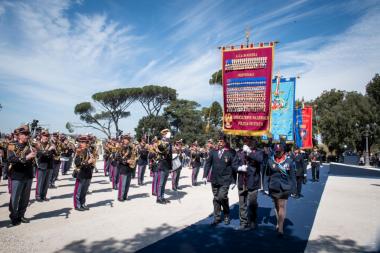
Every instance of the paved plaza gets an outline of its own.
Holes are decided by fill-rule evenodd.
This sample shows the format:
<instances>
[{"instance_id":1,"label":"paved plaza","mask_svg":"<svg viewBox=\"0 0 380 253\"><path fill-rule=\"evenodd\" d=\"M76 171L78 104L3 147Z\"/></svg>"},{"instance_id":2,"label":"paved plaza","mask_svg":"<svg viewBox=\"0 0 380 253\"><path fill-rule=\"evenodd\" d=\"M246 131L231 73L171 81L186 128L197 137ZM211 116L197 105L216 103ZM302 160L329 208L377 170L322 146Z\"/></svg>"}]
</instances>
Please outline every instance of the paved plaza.
<instances>
[{"instance_id":1,"label":"paved plaza","mask_svg":"<svg viewBox=\"0 0 380 253\"><path fill-rule=\"evenodd\" d=\"M48 195L50 202L34 202L34 184L31 196L31 204L25 216L32 218L30 224L22 224L16 227L9 226L8 213L8 200L9 196L4 180L0 186L0 234L1 252L131 252L135 251L148 252L228 252L250 249L250 252L357 252L374 251L378 250L380 216L376 207L379 207L380 178L354 178L328 175L329 165L321 167L321 179L319 183L308 182L303 189L303 199L289 199L285 224L286 238L277 239L274 229L275 219L272 200L264 194L259 195L259 229L252 231L239 231L238 202L237 188L229 192L232 222L230 226L220 225L216 228L210 228L212 208L212 197L210 185L191 186L191 169L183 169L180 181L181 189L177 192L167 190L167 196L172 203L165 205L157 205L151 193L151 177L146 173L144 186L137 186L136 178L132 180L128 201L119 203L116 199L116 192L112 190L108 178L104 176L102 170L94 174L87 200L90 211L78 212L72 209L74 181L70 176L60 176L57 189L49 189ZM98 168L102 168L102 162L98 162ZM170 179L167 188L171 185Z\"/></svg>"}]
</instances>

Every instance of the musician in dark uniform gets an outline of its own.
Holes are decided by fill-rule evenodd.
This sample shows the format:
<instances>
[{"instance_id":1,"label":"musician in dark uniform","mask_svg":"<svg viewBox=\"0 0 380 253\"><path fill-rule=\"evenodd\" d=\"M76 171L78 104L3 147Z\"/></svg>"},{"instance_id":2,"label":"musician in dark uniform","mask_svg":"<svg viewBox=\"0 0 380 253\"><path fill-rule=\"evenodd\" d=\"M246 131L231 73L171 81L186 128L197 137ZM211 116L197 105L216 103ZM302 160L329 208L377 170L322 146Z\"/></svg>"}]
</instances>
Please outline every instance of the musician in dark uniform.
<instances>
[{"instance_id":1,"label":"musician in dark uniform","mask_svg":"<svg viewBox=\"0 0 380 253\"><path fill-rule=\"evenodd\" d=\"M269 193L273 200L274 204L277 221L276 229L279 237L282 237L284 232L283 227L286 214L286 208L287 200L289 196L294 188L293 184L295 175L294 164L291 158L288 157L284 151L284 146L281 144L275 144L274 149L274 156L270 158L268 163L269 177Z\"/></svg>"},{"instance_id":2,"label":"musician in dark uniform","mask_svg":"<svg viewBox=\"0 0 380 253\"><path fill-rule=\"evenodd\" d=\"M76 151L76 155L74 161L75 167L73 175L76 180L73 197L75 210L80 211L89 210L89 208L86 204L86 197L90 184L93 172L95 166L96 160L90 150L89 145L89 141L88 137L84 135L78 138L79 146Z\"/></svg>"},{"instance_id":3,"label":"musician in dark uniform","mask_svg":"<svg viewBox=\"0 0 380 253\"><path fill-rule=\"evenodd\" d=\"M104 176L108 176L109 175L110 157L110 153L109 142L108 140L104 143L103 144L103 155L104 167L103 165L104 171Z\"/></svg>"},{"instance_id":4,"label":"musician in dark uniform","mask_svg":"<svg viewBox=\"0 0 380 253\"><path fill-rule=\"evenodd\" d=\"M8 167L7 152L8 146L13 140L12 136L10 135L5 135L5 137L0 144L0 149L1 161L0 178L2 177L3 180L7 180L8 178Z\"/></svg>"},{"instance_id":5,"label":"musician in dark uniform","mask_svg":"<svg viewBox=\"0 0 380 253\"><path fill-rule=\"evenodd\" d=\"M148 164L148 152L149 154L147 143L146 145L146 141L143 137L137 149L138 161L137 161L138 181L138 185L143 185L146 168Z\"/></svg>"},{"instance_id":6,"label":"musician in dark uniform","mask_svg":"<svg viewBox=\"0 0 380 253\"><path fill-rule=\"evenodd\" d=\"M209 139L207 142L206 147L206 151L205 149L204 156L205 162L203 168L205 167L205 164L212 150L214 150L214 144L212 139ZM209 170L207 175L206 173L205 175L205 169L203 169L203 178L207 178L209 180L212 169Z\"/></svg>"},{"instance_id":7,"label":"musician in dark uniform","mask_svg":"<svg viewBox=\"0 0 380 253\"><path fill-rule=\"evenodd\" d=\"M238 176L237 178L238 182L239 204L240 229L243 230L253 229L257 227L257 217L258 201L257 203L258 192L261 186L261 180L260 176L263 159L263 151L257 149L257 144L256 140L252 140L247 138L243 147L236 155L234 160L233 167Z\"/></svg>"},{"instance_id":8,"label":"musician in dark uniform","mask_svg":"<svg viewBox=\"0 0 380 253\"><path fill-rule=\"evenodd\" d=\"M201 159L203 155L201 153L197 142L194 142L192 145L190 153L191 162L192 172L192 186L196 186L197 184L197 179L201 165Z\"/></svg>"},{"instance_id":9,"label":"musician in dark uniform","mask_svg":"<svg viewBox=\"0 0 380 253\"><path fill-rule=\"evenodd\" d=\"M151 172L152 178L152 194L153 196L157 196L158 188L158 181L159 177L158 168L158 149L157 144L158 146L158 141L157 137L154 137L150 146L149 151L148 157L149 161L149 168Z\"/></svg>"},{"instance_id":10,"label":"musician in dark uniform","mask_svg":"<svg viewBox=\"0 0 380 253\"><path fill-rule=\"evenodd\" d=\"M179 181L182 168L183 157L182 152L182 138L181 140L178 140L175 142L175 146L173 150L173 154L172 156L173 160L172 162L173 166L172 170L172 189L173 191L177 191L178 189Z\"/></svg>"},{"instance_id":11,"label":"musician in dark uniform","mask_svg":"<svg viewBox=\"0 0 380 253\"><path fill-rule=\"evenodd\" d=\"M119 164L119 170L120 174L119 178L118 195L118 201L126 201L127 197L130 186L131 180L134 173L135 165L136 167L137 156L135 148L130 144L131 137L128 135L122 135L121 137L122 143L121 150L118 155L117 159Z\"/></svg>"},{"instance_id":12,"label":"musician in dark uniform","mask_svg":"<svg viewBox=\"0 0 380 253\"><path fill-rule=\"evenodd\" d=\"M214 226L222 222L221 214L222 208L224 215L224 222L227 226L230 222L230 218L229 215L230 213L228 195L228 191L230 186L233 181L233 171L232 164L235 154L235 152L227 147L227 143L225 139L225 136L221 135L218 141L217 149L211 151L209 157L206 162L205 167L205 174L206 176L212 167L212 171L210 177L211 185L214 198L213 197L214 215L214 221L210 224ZM208 178L203 178L204 182L206 182Z\"/></svg>"},{"instance_id":13,"label":"musician in dark uniform","mask_svg":"<svg viewBox=\"0 0 380 253\"><path fill-rule=\"evenodd\" d=\"M313 151L310 155L309 157L310 157L312 172L312 178L313 182L317 181L318 183L319 179L319 174L320 166L321 156L319 152L317 147L314 147Z\"/></svg>"},{"instance_id":14,"label":"musician in dark uniform","mask_svg":"<svg viewBox=\"0 0 380 253\"><path fill-rule=\"evenodd\" d=\"M38 160L38 167L36 171L36 201L47 201L46 197L49 185L49 180L52 172L53 160L53 156L55 148L54 144L49 143L49 135L50 137L49 131L43 130L40 135L40 142L38 146L37 156Z\"/></svg>"},{"instance_id":15,"label":"musician in dark uniform","mask_svg":"<svg viewBox=\"0 0 380 253\"><path fill-rule=\"evenodd\" d=\"M172 146L170 142L171 134L170 130L169 129L165 129L161 131L161 139L157 145L158 149L158 162L159 160L158 169L159 173L158 178L158 187L157 198L156 202L160 204L166 204L171 202L169 200L164 198L164 195L166 183L169 175L169 173L172 169Z\"/></svg>"},{"instance_id":16,"label":"musician in dark uniform","mask_svg":"<svg viewBox=\"0 0 380 253\"><path fill-rule=\"evenodd\" d=\"M10 218L13 225L18 225L22 222L25 223L29 223L28 219L24 217L26 211L28 206L33 178L33 162L38 152L28 143L30 134L29 127L25 125L15 130L15 133L18 141L13 145L9 145L7 150L8 156L8 161L10 165L9 169L11 180L11 195L9 204Z\"/></svg>"},{"instance_id":17,"label":"musician in dark uniform","mask_svg":"<svg viewBox=\"0 0 380 253\"><path fill-rule=\"evenodd\" d=\"M49 186L51 188L56 188L55 183L58 178L59 174L59 170L61 165L60 156L61 150L61 146L60 142L59 133L58 132L54 132L53 134L52 132L52 137L51 141L54 145L55 147L52 164L52 171L50 175Z\"/></svg>"}]
</instances>

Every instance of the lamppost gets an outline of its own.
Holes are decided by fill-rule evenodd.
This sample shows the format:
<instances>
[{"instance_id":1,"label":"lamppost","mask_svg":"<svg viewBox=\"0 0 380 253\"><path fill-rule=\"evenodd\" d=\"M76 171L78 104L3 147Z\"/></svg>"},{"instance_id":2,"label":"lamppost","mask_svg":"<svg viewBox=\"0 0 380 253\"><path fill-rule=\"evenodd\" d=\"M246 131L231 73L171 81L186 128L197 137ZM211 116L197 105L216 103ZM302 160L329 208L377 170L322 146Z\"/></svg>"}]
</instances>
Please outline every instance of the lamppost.
<instances>
[{"instance_id":1,"label":"lamppost","mask_svg":"<svg viewBox=\"0 0 380 253\"><path fill-rule=\"evenodd\" d=\"M372 130L371 131L371 127L375 129L376 129L377 125L376 123L371 123L373 124L366 124L364 131L361 132L361 133L366 139L366 149L365 162L365 166L370 166L369 146L369 142L368 138L369 138L371 133L372 134L376 131ZM358 124L355 125L358 126Z\"/></svg>"}]
</instances>

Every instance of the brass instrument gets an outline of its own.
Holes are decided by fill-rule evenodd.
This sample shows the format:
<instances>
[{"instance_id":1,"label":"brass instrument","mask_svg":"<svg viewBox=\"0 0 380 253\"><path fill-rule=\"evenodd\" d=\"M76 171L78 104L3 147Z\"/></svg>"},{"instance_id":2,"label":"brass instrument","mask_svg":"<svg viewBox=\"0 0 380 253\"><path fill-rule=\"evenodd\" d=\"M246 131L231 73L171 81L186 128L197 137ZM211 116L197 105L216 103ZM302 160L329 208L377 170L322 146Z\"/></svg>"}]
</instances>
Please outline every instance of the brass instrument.
<instances>
[{"instance_id":1,"label":"brass instrument","mask_svg":"<svg viewBox=\"0 0 380 253\"><path fill-rule=\"evenodd\" d=\"M80 158L81 160L81 166L83 166L90 165L95 166L96 162L92 153L91 153L89 148L82 149L77 147L75 156ZM79 169L81 168L76 166L75 170L77 171L81 170ZM89 162L90 159L94 159L94 162L90 163Z\"/></svg>"},{"instance_id":2,"label":"brass instrument","mask_svg":"<svg viewBox=\"0 0 380 253\"><path fill-rule=\"evenodd\" d=\"M136 150L133 146L129 145L120 150L122 155L121 160L124 164L128 164L130 168L134 169L136 166L138 158L137 159L137 154Z\"/></svg>"},{"instance_id":3,"label":"brass instrument","mask_svg":"<svg viewBox=\"0 0 380 253\"><path fill-rule=\"evenodd\" d=\"M8 145L7 154L8 152L7 156L9 157L9 153L14 153L15 156L21 158L19 159L25 160L27 155L33 151L34 150L36 149L31 146L31 143L27 143L30 145L26 145L23 149L18 149L15 143L11 143ZM13 163L10 163L8 169L10 173L12 171ZM36 162L36 158L32 161L35 162Z\"/></svg>"}]
</instances>

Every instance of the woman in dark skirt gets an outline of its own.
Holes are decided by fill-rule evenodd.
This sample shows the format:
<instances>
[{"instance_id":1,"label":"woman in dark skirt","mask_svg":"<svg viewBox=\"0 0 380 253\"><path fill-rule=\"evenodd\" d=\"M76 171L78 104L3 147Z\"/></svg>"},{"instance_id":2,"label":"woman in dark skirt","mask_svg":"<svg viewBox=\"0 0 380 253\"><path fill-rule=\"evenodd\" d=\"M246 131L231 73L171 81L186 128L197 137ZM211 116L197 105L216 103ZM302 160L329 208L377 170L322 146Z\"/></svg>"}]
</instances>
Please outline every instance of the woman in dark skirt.
<instances>
[{"instance_id":1,"label":"woman in dark skirt","mask_svg":"<svg viewBox=\"0 0 380 253\"><path fill-rule=\"evenodd\" d=\"M268 162L269 177L269 193L272 198L274 203L276 216L277 220L277 224L276 228L279 237L283 237L283 227L286 214L286 204L288 198L292 192L294 179L295 175L294 164L291 158L287 157L284 151L284 147L280 144L276 144L274 148L274 156L271 157Z\"/></svg>"}]
</instances>

